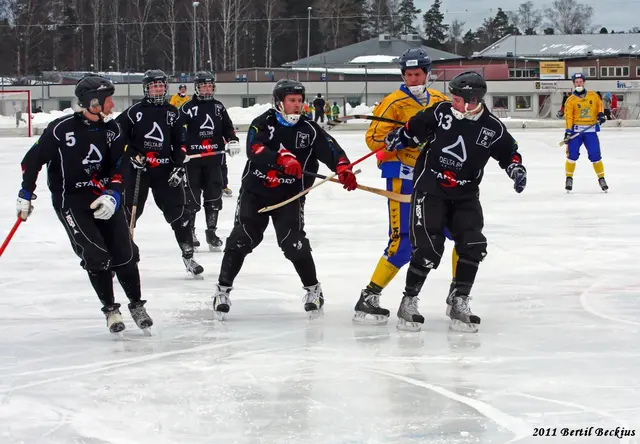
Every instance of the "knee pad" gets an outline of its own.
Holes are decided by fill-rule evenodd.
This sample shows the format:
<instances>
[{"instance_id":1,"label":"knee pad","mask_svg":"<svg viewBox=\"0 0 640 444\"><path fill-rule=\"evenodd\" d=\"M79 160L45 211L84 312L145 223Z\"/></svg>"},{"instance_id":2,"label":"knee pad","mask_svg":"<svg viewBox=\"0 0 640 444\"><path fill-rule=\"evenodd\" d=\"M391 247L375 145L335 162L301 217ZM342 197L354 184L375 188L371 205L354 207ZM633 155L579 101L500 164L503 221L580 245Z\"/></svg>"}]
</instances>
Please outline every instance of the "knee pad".
<instances>
[{"instance_id":1,"label":"knee pad","mask_svg":"<svg viewBox=\"0 0 640 444\"><path fill-rule=\"evenodd\" d=\"M263 234L258 232L253 231L248 227L246 225L236 224L227 238L225 246L225 251L236 251L244 255L251 253L261 242L263 238Z\"/></svg>"},{"instance_id":2,"label":"knee pad","mask_svg":"<svg viewBox=\"0 0 640 444\"><path fill-rule=\"evenodd\" d=\"M92 272L90 271L97 272L109 270L111 265L111 259L106 255L94 255L93 257L83 258L80 263L81 267L87 271Z\"/></svg>"},{"instance_id":3,"label":"knee pad","mask_svg":"<svg viewBox=\"0 0 640 444\"><path fill-rule=\"evenodd\" d=\"M203 207L204 205L205 210L209 209L211 211L218 211L222 210L223 206L223 203L221 198L215 200L205 201Z\"/></svg>"},{"instance_id":4,"label":"knee pad","mask_svg":"<svg viewBox=\"0 0 640 444\"><path fill-rule=\"evenodd\" d=\"M426 245L421 245L415 248L414 249L412 255L412 263L417 264L422 264L422 268L436 269L439 265L444 253L444 236L434 235L430 235L429 238L430 242Z\"/></svg>"},{"instance_id":5,"label":"knee pad","mask_svg":"<svg viewBox=\"0 0 640 444\"><path fill-rule=\"evenodd\" d=\"M487 241L485 236L479 232L471 232L469 233L464 233L456 243L455 247L458 255L460 258L475 262L481 262L486 257L487 253L486 246L487 248Z\"/></svg>"},{"instance_id":6,"label":"knee pad","mask_svg":"<svg viewBox=\"0 0 640 444\"><path fill-rule=\"evenodd\" d=\"M385 255L388 262L397 268L401 268L411 260L412 248L408 234L401 234L398 239L391 238L389 245L385 251Z\"/></svg>"},{"instance_id":7,"label":"knee pad","mask_svg":"<svg viewBox=\"0 0 640 444\"><path fill-rule=\"evenodd\" d=\"M292 232L289 236L284 239L280 246L286 258L291 261L297 260L310 254L311 250L310 244L307 238L302 235L302 233L296 232Z\"/></svg>"}]
</instances>

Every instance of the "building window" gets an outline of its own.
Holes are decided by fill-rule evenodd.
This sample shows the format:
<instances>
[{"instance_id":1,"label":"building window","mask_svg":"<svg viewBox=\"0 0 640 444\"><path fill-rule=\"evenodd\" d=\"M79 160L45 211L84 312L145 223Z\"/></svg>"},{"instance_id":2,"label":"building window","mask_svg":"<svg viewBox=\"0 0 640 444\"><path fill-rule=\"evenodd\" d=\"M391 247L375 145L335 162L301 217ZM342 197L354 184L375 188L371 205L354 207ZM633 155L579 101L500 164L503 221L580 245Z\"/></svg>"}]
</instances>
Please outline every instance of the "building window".
<instances>
[{"instance_id":1,"label":"building window","mask_svg":"<svg viewBox=\"0 0 640 444\"><path fill-rule=\"evenodd\" d=\"M509 108L508 101L508 96L492 96L492 105L493 103L492 109L507 109Z\"/></svg>"},{"instance_id":2,"label":"building window","mask_svg":"<svg viewBox=\"0 0 640 444\"><path fill-rule=\"evenodd\" d=\"M528 69L520 68L509 69L509 78L538 78L539 74L538 69L532 68L526 68Z\"/></svg>"},{"instance_id":3,"label":"building window","mask_svg":"<svg viewBox=\"0 0 640 444\"><path fill-rule=\"evenodd\" d=\"M629 66L619 66L615 67L611 66L602 66L601 69L601 77L605 78L610 77L608 78L615 77L629 77Z\"/></svg>"},{"instance_id":4,"label":"building window","mask_svg":"<svg viewBox=\"0 0 640 444\"><path fill-rule=\"evenodd\" d=\"M70 100L59 100L59 110L64 110L72 107L72 101Z\"/></svg>"},{"instance_id":5,"label":"building window","mask_svg":"<svg viewBox=\"0 0 640 444\"><path fill-rule=\"evenodd\" d=\"M640 77L640 66L637 66L636 69L636 77Z\"/></svg>"},{"instance_id":6,"label":"building window","mask_svg":"<svg viewBox=\"0 0 640 444\"><path fill-rule=\"evenodd\" d=\"M516 97L515 95L515 109L518 110L531 110L532 108L532 96L517 95Z\"/></svg>"},{"instance_id":7,"label":"building window","mask_svg":"<svg viewBox=\"0 0 640 444\"><path fill-rule=\"evenodd\" d=\"M242 106L243 108L247 108L256 104L256 98L254 97L243 97L242 100Z\"/></svg>"}]
</instances>

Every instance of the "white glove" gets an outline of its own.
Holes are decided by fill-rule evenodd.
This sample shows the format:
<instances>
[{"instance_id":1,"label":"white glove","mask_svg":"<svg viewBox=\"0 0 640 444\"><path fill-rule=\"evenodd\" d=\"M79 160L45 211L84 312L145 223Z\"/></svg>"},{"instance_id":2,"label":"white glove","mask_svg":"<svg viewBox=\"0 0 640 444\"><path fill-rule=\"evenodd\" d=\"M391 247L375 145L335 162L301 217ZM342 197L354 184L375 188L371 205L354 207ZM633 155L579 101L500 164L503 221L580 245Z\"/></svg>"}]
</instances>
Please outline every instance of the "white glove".
<instances>
[{"instance_id":1,"label":"white glove","mask_svg":"<svg viewBox=\"0 0 640 444\"><path fill-rule=\"evenodd\" d=\"M239 154L240 152L240 145L239 141L235 140L231 140L228 144L229 156L232 157Z\"/></svg>"},{"instance_id":2,"label":"white glove","mask_svg":"<svg viewBox=\"0 0 640 444\"><path fill-rule=\"evenodd\" d=\"M16 207L17 215L25 222L33 210L33 206L30 200L36 196L24 190L20 190L19 195L16 202Z\"/></svg>"},{"instance_id":3,"label":"white glove","mask_svg":"<svg viewBox=\"0 0 640 444\"><path fill-rule=\"evenodd\" d=\"M184 167L174 167L168 179L169 186L173 188L179 186L184 180L186 184L186 171Z\"/></svg>"},{"instance_id":4,"label":"white glove","mask_svg":"<svg viewBox=\"0 0 640 444\"><path fill-rule=\"evenodd\" d=\"M111 218L115 212L118 206L117 200L110 194L103 194L98 198L91 203L90 208L94 210L94 218L96 219L107 220Z\"/></svg>"}]
</instances>

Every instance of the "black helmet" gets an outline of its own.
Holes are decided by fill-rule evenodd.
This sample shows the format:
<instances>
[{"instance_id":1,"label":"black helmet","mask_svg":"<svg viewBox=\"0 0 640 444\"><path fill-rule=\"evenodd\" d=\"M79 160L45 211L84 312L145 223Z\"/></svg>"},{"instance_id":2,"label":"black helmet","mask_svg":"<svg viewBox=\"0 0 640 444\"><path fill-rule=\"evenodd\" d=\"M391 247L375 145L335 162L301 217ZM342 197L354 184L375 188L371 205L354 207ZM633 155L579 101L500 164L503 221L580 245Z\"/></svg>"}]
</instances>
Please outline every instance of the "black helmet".
<instances>
[{"instance_id":1,"label":"black helmet","mask_svg":"<svg viewBox=\"0 0 640 444\"><path fill-rule=\"evenodd\" d=\"M431 70L432 61L427 54L426 51L421 48L412 48L407 50L400 56L399 61L401 71L404 76L405 69L418 68L422 68L428 74Z\"/></svg>"},{"instance_id":2,"label":"black helmet","mask_svg":"<svg viewBox=\"0 0 640 444\"><path fill-rule=\"evenodd\" d=\"M76 85L75 90L75 94L78 99L79 105L87 110L93 106L99 105L103 108L106 98L113 95L115 91L114 85L108 78L93 74L89 74L81 79Z\"/></svg>"},{"instance_id":3,"label":"black helmet","mask_svg":"<svg viewBox=\"0 0 640 444\"><path fill-rule=\"evenodd\" d=\"M187 85L185 84L180 84L178 89L187 88Z\"/></svg>"},{"instance_id":4,"label":"black helmet","mask_svg":"<svg viewBox=\"0 0 640 444\"><path fill-rule=\"evenodd\" d=\"M292 94L302 94L302 100L305 101L305 88L301 82L291 79L280 79L276 84L273 91L273 97L276 108L279 103L283 102L285 97Z\"/></svg>"},{"instance_id":5,"label":"black helmet","mask_svg":"<svg viewBox=\"0 0 640 444\"><path fill-rule=\"evenodd\" d=\"M480 103L487 92L487 85L482 75L474 71L467 71L458 75L449 82L449 89L450 93L463 98L465 103Z\"/></svg>"},{"instance_id":6,"label":"black helmet","mask_svg":"<svg viewBox=\"0 0 640 444\"><path fill-rule=\"evenodd\" d=\"M200 71L195 74L194 83L195 94L199 100L209 100L213 99L213 92L215 92L215 76L213 73L206 71ZM200 86L209 83L212 85L212 92L209 94L202 94L200 91Z\"/></svg>"},{"instance_id":7,"label":"black helmet","mask_svg":"<svg viewBox=\"0 0 640 444\"><path fill-rule=\"evenodd\" d=\"M144 96L149 102L156 104L161 104L165 102L166 98L168 82L168 77L162 70L152 69L151 70L147 70L144 74L142 82L143 86ZM161 82L165 85L165 90L164 94L151 96L149 93L149 85L156 82Z\"/></svg>"}]
</instances>

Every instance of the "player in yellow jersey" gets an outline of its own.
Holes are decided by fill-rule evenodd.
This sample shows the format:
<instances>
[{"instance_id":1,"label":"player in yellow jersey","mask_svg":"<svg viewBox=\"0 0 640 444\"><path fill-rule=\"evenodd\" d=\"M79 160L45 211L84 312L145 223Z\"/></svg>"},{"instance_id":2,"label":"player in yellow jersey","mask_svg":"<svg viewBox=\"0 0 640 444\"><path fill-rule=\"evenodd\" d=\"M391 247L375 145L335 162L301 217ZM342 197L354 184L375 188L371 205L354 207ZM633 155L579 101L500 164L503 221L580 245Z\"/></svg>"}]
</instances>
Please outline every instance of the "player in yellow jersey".
<instances>
[{"instance_id":1,"label":"player in yellow jersey","mask_svg":"<svg viewBox=\"0 0 640 444\"><path fill-rule=\"evenodd\" d=\"M377 324L386 324L390 311L379 306L379 297L381 292L397 274L400 268L410 262L412 246L409 237L409 221L411 213L410 204L388 200L389 220L389 241L383 255L380 259L368 285L363 289L356 305L353 319L354 323ZM413 48L404 52L400 58L399 62L404 82L399 89L385 97L374 109L373 115L404 122L423 109L436 103L449 100L447 96L435 90L426 88L431 68L431 60L422 48ZM388 151L382 150L377 153L378 163L382 176L387 182L387 190L408 195L413 193L413 183L414 169L420 150L416 148L406 148L401 150ZM371 151L387 145L386 135L401 125L390 123L373 121L366 134L366 142Z\"/></svg>"},{"instance_id":2,"label":"player in yellow jersey","mask_svg":"<svg viewBox=\"0 0 640 444\"><path fill-rule=\"evenodd\" d=\"M586 148L589 160L591 161L601 189L606 192L608 188L604 175L604 167L601 156L600 144L597 134L600 130L600 125L605 122L606 118L602 101L596 92L585 90L585 78L583 74L577 73L572 76L574 90L566 101L564 114L566 125L565 137L567 158L565 165L566 175L565 189L569 192L573 187L573 176L580 153L580 147L584 144ZM572 138L576 133L581 133Z\"/></svg>"},{"instance_id":3,"label":"player in yellow jersey","mask_svg":"<svg viewBox=\"0 0 640 444\"><path fill-rule=\"evenodd\" d=\"M187 86L184 84L179 85L179 86L179 92L173 95L170 99L169 103L177 108L179 108L185 103L191 99L187 94Z\"/></svg>"}]
</instances>

